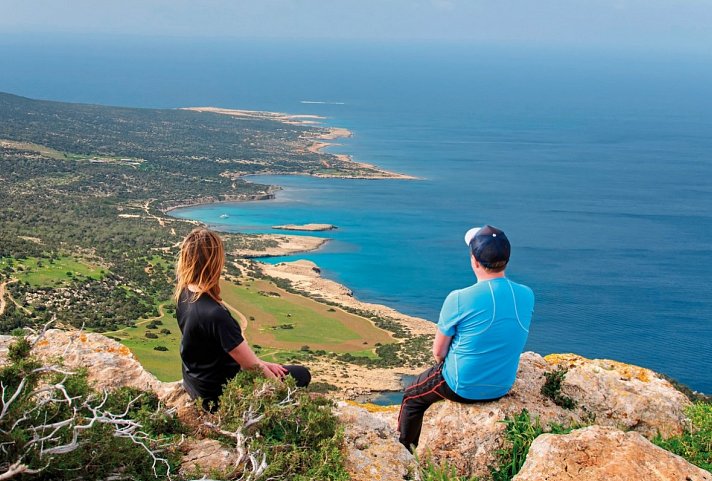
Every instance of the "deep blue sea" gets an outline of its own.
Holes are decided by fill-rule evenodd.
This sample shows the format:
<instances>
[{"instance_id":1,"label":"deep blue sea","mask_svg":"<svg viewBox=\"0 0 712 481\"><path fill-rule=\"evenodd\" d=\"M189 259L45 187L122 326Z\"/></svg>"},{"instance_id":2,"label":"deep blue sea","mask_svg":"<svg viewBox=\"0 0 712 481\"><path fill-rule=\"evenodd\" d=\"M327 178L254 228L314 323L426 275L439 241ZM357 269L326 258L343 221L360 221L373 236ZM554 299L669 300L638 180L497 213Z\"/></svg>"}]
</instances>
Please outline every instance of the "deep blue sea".
<instances>
[{"instance_id":1,"label":"deep blue sea","mask_svg":"<svg viewBox=\"0 0 712 481\"><path fill-rule=\"evenodd\" d=\"M334 239L322 251L301 256L318 262L326 275L348 285L359 298L388 305L435 321L446 293L474 282L462 236L469 227L489 223L505 230L514 246L509 277L532 287L538 302L527 348L541 353L574 352L590 357L612 358L659 370L701 391L712 392L712 75L712 58L644 52L601 52L422 43L378 44L105 38L0 36L0 90L37 98L144 107L216 106L326 115L328 125L349 127L355 134L331 149L383 167L421 177L419 181L370 181L261 176L253 180L283 186L276 200L231 205L223 204L187 209L175 213L229 231L270 232L274 224L315 222L337 224L337 231L318 234Z\"/></svg>"}]
</instances>

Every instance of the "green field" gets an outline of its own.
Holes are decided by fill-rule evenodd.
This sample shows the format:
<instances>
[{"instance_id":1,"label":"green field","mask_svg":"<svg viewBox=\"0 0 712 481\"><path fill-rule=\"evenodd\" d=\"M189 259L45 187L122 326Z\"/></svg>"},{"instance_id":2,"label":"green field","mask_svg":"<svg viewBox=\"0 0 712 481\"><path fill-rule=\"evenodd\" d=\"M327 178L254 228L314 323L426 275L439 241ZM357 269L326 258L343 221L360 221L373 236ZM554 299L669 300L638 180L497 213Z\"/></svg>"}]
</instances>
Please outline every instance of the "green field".
<instances>
[{"instance_id":1,"label":"green field","mask_svg":"<svg viewBox=\"0 0 712 481\"><path fill-rule=\"evenodd\" d=\"M104 333L108 335L120 339L122 343L131 349L141 363L147 370L155 375L162 381L175 381L181 379L181 363L179 350L181 334L174 314L165 312L162 306L163 315L157 319L162 323L157 329L148 329L147 327L154 319L139 321L136 327L125 328L119 331ZM147 332L155 333L159 339L151 339L144 337ZM168 351L158 351L153 348L159 346L167 347ZM171 334L163 334L159 331L164 328L170 330Z\"/></svg>"},{"instance_id":2,"label":"green field","mask_svg":"<svg viewBox=\"0 0 712 481\"><path fill-rule=\"evenodd\" d=\"M240 311L248 319L246 333L251 342L274 348L288 350L298 350L307 345L312 350L324 350L333 352L352 353L374 349L377 343L384 344L394 342L390 334L374 326L369 320L315 301L305 297L289 293L266 281L257 280L241 285L222 283L222 296L227 305Z\"/></svg>"},{"instance_id":3,"label":"green field","mask_svg":"<svg viewBox=\"0 0 712 481\"><path fill-rule=\"evenodd\" d=\"M35 287L55 287L64 285L76 278L87 278L100 279L105 275L102 269L85 262L77 260L71 257L63 256L56 259L40 259L31 257L23 259L16 259L4 258L0 259L0 271L11 265L16 271L11 275L23 282L27 282Z\"/></svg>"},{"instance_id":4,"label":"green field","mask_svg":"<svg viewBox=\"0 0 712 481\"><path fill-rule=\"evenodd\" d=\"M374 351L376 343L389 343L394 342L389 333L375 327L369 320L342 311L301 296L288 293L265 281L253 281L241 286L225 282L221 285L224 302L233 309L233 316L244 325L244 321L234 308L243 314L247 323L244 333L250 344L261 358L268 361L286 363L311 356L310 351L324 350L328 352L347 353L357 356L373 358L377 357ZM180 342L180 331L174 314L165 312L166 307L172 305L172 300L160 305L162 314L158 319L162 324L156 329L147 329L154 319L138 321L136 327L126 328L106 334L117 338L133 352L145 368L163 381L173 381L181 379ZM147 331L156 334L158 339L145 338ZM166 347L168 351L155 351L156 346ZM171 334L161 334L160 329L169 329ZM293 328L287 329L278 327L289 323ZM269 291L274 295L263 295Z\"/></svg>"}]
</instances>

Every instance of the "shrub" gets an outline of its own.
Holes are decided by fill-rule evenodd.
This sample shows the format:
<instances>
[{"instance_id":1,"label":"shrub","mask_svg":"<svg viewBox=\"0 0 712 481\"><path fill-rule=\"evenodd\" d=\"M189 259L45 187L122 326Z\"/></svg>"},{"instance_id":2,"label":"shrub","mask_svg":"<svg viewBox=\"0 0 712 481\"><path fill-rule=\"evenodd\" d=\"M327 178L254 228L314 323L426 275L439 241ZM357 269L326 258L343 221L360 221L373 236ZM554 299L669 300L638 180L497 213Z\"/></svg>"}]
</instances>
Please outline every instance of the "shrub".
<instances>
[{"instance_id":1,"label":"shrub","mask_svg":"<svg viewBox=\"0 0 712 481\"><path fill-rule=\"evenodd\" d=\"M154 333L150 332L146 332L145 335L146 338L153 339L158 339L158 335Z\"/></svg>"},{"instance_id":2,"label":"shrub","mask_svg":"<svg viewBox=\"0 0 712 481\"><path fill-rule=\"evenodd\" d=\"M90 389L84 372L71 373L56 365L44 365L30 355L28 341L22 337L10 346L8 357L9 363L0 370L0 383L13 397L6 397L3 415L0 419L0 445L3 451L0 466L0 477L7 479L15 476L20 479L58 480L127 478L136 480L163 479L175 468L177 458L173 452L162 452L166 440L183 432L175 416L161 408L155 395L133 389L121 388L111 392L97 393ZM43 395L36 395L39 388L43 389Z\"/></svg>"},{"instance_id":3,"label":"shrub","mask_svg":"<svg viewBox=\"0 0 712 481\"><path fill-rule=\"evenodd\" d=\"M544 375L547 379L541 389L541 394L550 399L557 405L569 410L574 409L577 405L576 401L569 397L561 393L561 384L565 378L567 371L566 369L558 369L551 372L545 372Z\"/></svg>"},{"instance_id":4,"label":"shrub","mask_svg":"<svg viewBox=\"0 0 712 481\"><path fill-rule=\"evenodd\" d=\"M170 329L164 328L160 330L160 333L166 335L170 335L171 333Z\"/></svg>"},{"instance_id":5,"label":"shrub","mask_svg":"<svg viewBox=\"0 0 712 481\"><path fill-rule=\"evenodd\" d=\"M531 444L536 437L545 432L550 432L556 434L564 434L580 426L567 427L552 423L545 429L541 425L538 417L532 420L527 410L523 409L518 415L503 420L506 426L505 435L506 447L497 451L498 466L490 466L491 481L509 481L519 472L525 461Z\"/></svg>"},{"instance_id":6,"label":"shrub","mask_svg":"<svg viewBox=\"0 0 712 481\"><path fill-rule=\"evenodd\" d=\"M244 466L238 468L243 472L254 472L263 466L261 476L293 481L305 481L314 479L333 481L345 481L349 477L343 466L343 432L333 411L333 402L323 397L312 397L306 392L295 388L294 380L288 378L283 382L265 379L255 371L243 371L227 384L221 397L216 418L220 420L221 433L229 439L229 443L234 447L236 439L257 462L246 461ZM267 464L262 466L261 460Z\"/></svg>"},{"instance_id":7,"label":"shrub","mask_svg":"<svg viewBox=\"0 0 712 481\"><path fill-rule=\"evenodd\" d=\"M422 460L416 456L416 464L417 474L416 479L423 481L478 481L476 477L464 476L459 476L455 468L446 462L436 463L430 458Z\"/></svg>"},{"instance_id":8,"label":"shrub","mask_svg":"<svg viewBox=\"0 0 712 481\"><path fill-rule=\"evenodd\" d=\"M159 346L155 346L153 349L156 351L159 351L164 352L168 351L168 348L164 346L160 345Z\"/></svg>"},{"instance_id":9,"label":"shrub","mask_svg":"<svg viewBox=\"0 0 712 481\"><path fill-rule=\"evenodd\" d=\"M652 440L655 444L684 458L691 463L699 467L708 471L712 471L712 404L705 402L698 402L687 408L686 413L691 422L692 427L680 436L675 437L665 440L659 435Z\"/></svg>"}]
</instances>

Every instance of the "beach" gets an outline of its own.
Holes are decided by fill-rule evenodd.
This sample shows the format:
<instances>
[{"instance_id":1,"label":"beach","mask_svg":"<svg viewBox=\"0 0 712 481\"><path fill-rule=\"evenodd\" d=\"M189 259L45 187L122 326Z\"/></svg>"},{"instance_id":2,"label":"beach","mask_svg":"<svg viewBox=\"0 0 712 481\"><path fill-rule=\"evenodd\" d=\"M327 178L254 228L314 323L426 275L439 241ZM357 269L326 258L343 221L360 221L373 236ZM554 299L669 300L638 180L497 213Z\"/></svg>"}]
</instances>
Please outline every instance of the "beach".
<instances>
[{"instance_id":1,"label":"beach","mask_svg":"<svg viewBox=\"0 0 712 481\"><path fill-rule=\"evenodd\" d=\"M411 336L431 336L435 334L435 324L426 320L401 313L387 306L365 302L355 298L351 290L339 283L322 277L319 268L315 263L305 260L298 260L291 262L285 262L274 265L260 262L260 267L263 273L271 277L288 280L294 288L312 297L320 298L344 308L355 309L393 320L409 332ZM338 387L342 395L350 400L380 392L402 390L402 376L412 376L422 371L425 366L388 368L364 366L332 360L320 359L306 363L312 371L314 380L318 382L325 382Z\"/></svg>"}]
</instances>

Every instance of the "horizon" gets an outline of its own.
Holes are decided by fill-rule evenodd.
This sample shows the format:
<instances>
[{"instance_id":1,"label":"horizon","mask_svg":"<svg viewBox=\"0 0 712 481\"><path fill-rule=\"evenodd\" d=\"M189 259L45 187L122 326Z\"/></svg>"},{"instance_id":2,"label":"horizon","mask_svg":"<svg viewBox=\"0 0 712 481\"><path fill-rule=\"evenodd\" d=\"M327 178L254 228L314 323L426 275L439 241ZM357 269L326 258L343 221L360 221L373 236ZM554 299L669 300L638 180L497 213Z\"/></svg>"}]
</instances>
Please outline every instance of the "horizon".
<instances>
[{"instance_id":1,"label":"horizon","mask_svg":"<svg viewBox=\"0 0 712 481\"><path fill-rule=\"evenodd\" d=\"M0 15L1 42L12 36L41 36L116 37L124 40L152 38L156 39L229 40L272 42L294 41L384 43L438 43L477 46L607 51L616 52L712 54L712 3L699 1L682 3L671 0L601 0L597 2L568 2L564 0L545 0L535 5L521 0L493 3L450 0L417 1L395 0L386 3L371 1L335 3L326 1L266 0L262 2L211 0L198 4L160 0L92 3L87 0L74 1L70 10L59 0L42 0L30 3L14 0L0 0Z\"/></svg>"}]
</instances>

